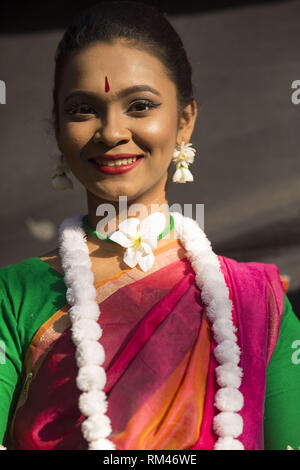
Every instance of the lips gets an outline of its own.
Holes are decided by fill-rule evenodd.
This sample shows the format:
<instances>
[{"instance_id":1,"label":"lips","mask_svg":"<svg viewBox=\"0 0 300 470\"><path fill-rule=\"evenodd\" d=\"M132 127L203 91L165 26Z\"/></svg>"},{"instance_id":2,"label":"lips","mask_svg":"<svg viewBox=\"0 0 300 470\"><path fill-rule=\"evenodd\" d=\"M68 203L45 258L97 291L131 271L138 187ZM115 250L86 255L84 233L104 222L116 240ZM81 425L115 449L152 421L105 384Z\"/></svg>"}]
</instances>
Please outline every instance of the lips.
<instances>
[{"instance_id":1,"label":"lips","mask_svg":"<svg viewBox=\"0 0 300 470\"><path fill-rule=\"evenodd\" d=\"M136 154L128 154L122 153L124 154L119 154L109 155L109 154L94 156L96 157L92 157L88 160L93 160L97 161L102 160L115 160L125 158L137 157L141 157L144 155Z\"/></svg>"},{"instance_id":2,"label":"lips","mask_svg":"<svg viewBox=\"0 0 300 470\"><path fill-rule=\"evenodd\" d=\"M112 166L100 164L101 163L97 160L102 160L102 162L104 158L99 156L93 158L89 160L96 170L106 174L115 175L129 172L133 169L138 165L139 165L142 159L143 155L122 154L122 156L118 155L117 157L115 154L113 159L118 159L122 158L126 159L132 157L137 157L136 161L132 163L120 165L121 166ZM106 158L109 156L105 156L106 160L110 160L113 158Z\"/></svg>"}]
</instances>

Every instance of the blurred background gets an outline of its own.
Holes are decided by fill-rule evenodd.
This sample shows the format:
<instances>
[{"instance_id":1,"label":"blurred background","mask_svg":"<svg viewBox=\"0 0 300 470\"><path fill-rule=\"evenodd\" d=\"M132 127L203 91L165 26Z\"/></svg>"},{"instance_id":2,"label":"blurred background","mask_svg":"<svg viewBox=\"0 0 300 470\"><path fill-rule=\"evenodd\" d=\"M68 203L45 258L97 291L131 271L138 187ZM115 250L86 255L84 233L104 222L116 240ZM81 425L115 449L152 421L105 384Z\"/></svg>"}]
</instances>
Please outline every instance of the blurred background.
<instances>
[{"instance_id":1,"label":"blurred background","mask_svg":"<svg viewBox=\"0 0 300 470\"><path fill-rule=\"evenodd\" d=\"M196 127L191 141L197 152L193 166L194 183L169 184L169 203L204 204L204 228L213 246L215 252L242 261L258 261L276 264L282 274L290 277L289 297L300 319L300 157L300 106L292 103L292 82L300 79L300 1L220 1L174 2L162 1L150 2L166 13L169 19L182 38L193 68L193 79L199 111ZM54 191L50 184L59 154L51 122L52 94L55 49L67 25L82 11L98 1L2 1L0 20L0 79L6 83L6 103L0 105L0 215L1 219L0 242L0 266L15 263L30 256L41 256L57 246L57 227L64 218L79 213L86 213L86 201L84 189L75 182L73 191Z\"/></svg>"}]
</instances>

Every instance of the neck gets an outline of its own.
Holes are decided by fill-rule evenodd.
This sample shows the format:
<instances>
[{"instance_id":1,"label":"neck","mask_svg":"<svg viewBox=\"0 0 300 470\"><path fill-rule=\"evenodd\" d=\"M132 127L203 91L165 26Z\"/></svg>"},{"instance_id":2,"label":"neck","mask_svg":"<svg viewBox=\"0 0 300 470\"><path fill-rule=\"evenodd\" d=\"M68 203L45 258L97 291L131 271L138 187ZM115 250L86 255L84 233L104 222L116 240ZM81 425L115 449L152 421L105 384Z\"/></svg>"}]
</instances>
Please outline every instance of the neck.
<instances>
[{"instance_id":1,"label":"neck","mask_svg":"<svg viewBox=\"0 0 300 470\"><path fill-rule=\"evenodd\" d=\"M124 197L118 201L113 201L102 199L87 190L88 218L88 223L94 230L101 228L100 232L104 235L108 235L117 230L121 222L126 219L132 217L136 217L141 221L154 212L160 212L164 214L166 219L165 228L168 227L170 222L168 201L164 195L157 193L152 194L150 198L145 194L133 200L129 200ZM120 245L103 241L89 234L88 241L102 249L115 252L120 250ZM173 229L164 237L157 242L157 247L164 245L170 241L177 238ZM101 213L98 209L100 215L96 215L97 208L103 204Z\"/></svg>"}]
</instances>

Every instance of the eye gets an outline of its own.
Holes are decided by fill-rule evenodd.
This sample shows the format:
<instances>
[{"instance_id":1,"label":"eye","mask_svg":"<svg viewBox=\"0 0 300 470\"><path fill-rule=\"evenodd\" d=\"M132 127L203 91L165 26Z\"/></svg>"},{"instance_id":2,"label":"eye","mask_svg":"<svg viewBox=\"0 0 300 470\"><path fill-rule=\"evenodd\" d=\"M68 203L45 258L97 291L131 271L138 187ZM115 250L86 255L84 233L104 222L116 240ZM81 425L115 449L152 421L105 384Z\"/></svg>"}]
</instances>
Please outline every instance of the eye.
<instances>
[{"instance_id":1,"label":"eye","mask_svg":"<svg viewBox=\"0 0 300 470\"><path fill-rule=\"evenodd\" d=\"M157 107L161 104L153 103L152 101L148 100L138 100L131 104L129 110L133 110L131 109L134 108L136 109L132 111L140 112L144 112ZM147 108L149 109L146 109Z\"/></svg>"},{"instance_id":2,"label":"eye","mask_svg":"<svg viewBox=\"0 0 300 470\"><path fill-rule=\"evenodd\" d=\"M129 108L129 111L135 112L139 114L144 113L154 108L160 106L160 104L154 103L150 100L137 100L131 104ZM68 114L73 116L80 115L85 115L90 114L97 113L93 107L87 104L83 103L73 103L66 111Z\"/></svg>"},{"instance_id":3,"label":"eye","mask_svg":"<svg viewBox=\"0 0 300 470\"><path fill-rule=\"evenodd\" d=\"M89 111L95 112L95 110L90 106L86 104L72 104L67 110L68 114L74 115L77 114L92 114Z\"/></svg>"}]
</instances>

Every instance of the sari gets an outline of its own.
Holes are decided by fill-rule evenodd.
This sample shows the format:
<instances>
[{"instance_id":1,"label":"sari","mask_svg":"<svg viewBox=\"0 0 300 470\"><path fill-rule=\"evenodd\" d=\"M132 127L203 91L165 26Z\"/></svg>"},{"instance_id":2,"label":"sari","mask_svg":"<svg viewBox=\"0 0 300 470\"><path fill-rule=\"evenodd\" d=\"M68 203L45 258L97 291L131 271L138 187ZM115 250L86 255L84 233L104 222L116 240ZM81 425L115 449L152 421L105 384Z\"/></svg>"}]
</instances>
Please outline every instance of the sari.
<instances>
[{"instance_id":1,"label":"sari","mask_svg":"<svg viewBox=\"0 0 300 470\"><path fill-rule=\"evenodd\" d=\"M178 238L155 250L155 264L146 274L137 267L123 270L113 277L96 284L96 298L100 311L99 322L103 331L101 341L106 353L104 368L108 377L104 388L108 401L107 414L111 421L112 432L109 438L118 450L212 450L218 437L213 431L213 418L219 412L214 405L214 396L219 387L215 377L215 368L219 365L212 352L216 346L199 289L195 282L195 273ZM84 417L78 407L79 391L76 385L77 367L75 359L75 348L71 336L71 324L68 313L70 307L67 303L40 327L32 339L25 358L23 385L10 427L9 448L16 450L84 450L89 447L82 435L80 427ZM218 255L220 267L225 279L233 305L232 316L241 352L242 382L240 390L244 397L244 405L240 413L244 423L243 433L238 437L245 449L254 450L263 449L263 423L266 377L266 369L276 345L284 304L284 292L277 267L271 264L253 263L241 263Z\"/></svg>"}]
</instances>

